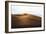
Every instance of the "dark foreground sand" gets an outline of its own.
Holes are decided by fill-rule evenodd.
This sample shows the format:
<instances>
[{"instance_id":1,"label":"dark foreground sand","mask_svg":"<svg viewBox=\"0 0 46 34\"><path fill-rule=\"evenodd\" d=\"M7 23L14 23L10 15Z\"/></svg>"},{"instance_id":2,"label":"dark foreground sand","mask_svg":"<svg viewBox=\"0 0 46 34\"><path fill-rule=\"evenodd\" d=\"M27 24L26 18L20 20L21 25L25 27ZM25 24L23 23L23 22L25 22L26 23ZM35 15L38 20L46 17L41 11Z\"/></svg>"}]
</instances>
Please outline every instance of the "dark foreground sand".
<instances>
[{"instance_id":1,"label":"dark foreground sand","mask_svg":"<svg viewBox=\"0 0 46 34\"><path fill-rule=\"evenodd\" d=\"M13 29L14 28L26 28L37 27L41 27L41 17L36 16L27 14L17 15L13 14L15 15L12 14L11 16L12 20L11 19L12 25L11 23Z\"/></svg>"}]
</instances>

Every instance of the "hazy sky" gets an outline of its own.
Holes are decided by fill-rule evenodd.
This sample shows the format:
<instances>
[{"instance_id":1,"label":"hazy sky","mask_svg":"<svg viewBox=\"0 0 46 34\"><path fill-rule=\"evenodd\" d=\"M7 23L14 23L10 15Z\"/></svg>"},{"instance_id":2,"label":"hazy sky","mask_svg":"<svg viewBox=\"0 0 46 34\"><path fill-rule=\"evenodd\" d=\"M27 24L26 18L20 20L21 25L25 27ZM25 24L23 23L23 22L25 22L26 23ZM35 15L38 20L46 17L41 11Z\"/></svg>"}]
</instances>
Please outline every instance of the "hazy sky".
<instances>
[{"instance_id":1,"label":"hazy sky","mask_svg":"<svg viewBox=\"0 0 46 34\"><path fill-rule=\"evenodd\" d=\"M12 14L22 14L23 13L33 14L33 15L42 16L42 12L43 12L43 6L42 5L41 6L37 6L37 4L36 5L32 5L33 6L29 5L28 6L23 4L23 5L21 5L19 4L19 5L15 5L13 4L11 7L12 7L11 9L12 9ZM24 5L24 6L23 5Z\"/></svg>"}]
</instances>

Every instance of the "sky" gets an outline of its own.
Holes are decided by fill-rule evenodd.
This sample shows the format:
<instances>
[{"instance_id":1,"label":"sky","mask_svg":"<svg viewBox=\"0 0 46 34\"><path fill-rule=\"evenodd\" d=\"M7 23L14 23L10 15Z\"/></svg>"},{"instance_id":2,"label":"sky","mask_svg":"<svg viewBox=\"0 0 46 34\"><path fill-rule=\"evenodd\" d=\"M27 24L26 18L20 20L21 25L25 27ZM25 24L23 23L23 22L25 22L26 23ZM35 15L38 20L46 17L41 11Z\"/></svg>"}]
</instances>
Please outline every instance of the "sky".
<instances>
[{"instance_id":1,"label":"sky","mask_svg":"<svg viewBox=\"0 0 46 34\"><path fill-rule=\"evenodd\" d=\"M11 6L12 4L11 8L12 6L11 11L12 9L12 14L21 14L26 13L38 16L42 16L43 10L43 5L39 5L35 4L31 5L33 4L18 4L12 3Z\"/></svg>"}]
</instances>

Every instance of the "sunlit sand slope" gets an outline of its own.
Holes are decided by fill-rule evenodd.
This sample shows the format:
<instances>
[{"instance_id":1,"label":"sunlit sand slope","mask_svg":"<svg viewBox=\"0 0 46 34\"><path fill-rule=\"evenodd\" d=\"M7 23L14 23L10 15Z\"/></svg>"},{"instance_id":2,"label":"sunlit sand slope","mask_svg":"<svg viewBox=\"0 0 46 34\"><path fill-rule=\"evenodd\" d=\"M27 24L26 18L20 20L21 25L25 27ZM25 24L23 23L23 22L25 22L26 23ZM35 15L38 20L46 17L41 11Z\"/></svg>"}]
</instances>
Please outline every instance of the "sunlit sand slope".
<instances>
[{"instance_id":1,"label":"sunlit sand slope","mask_svg":"<svg viewBox=\"0 0 46 34\"><path fill-rule=\"evenodd\" d=\"M12 18L11 16L12 20L12 28L22 28L33 27L41 27L41 17L28 14L16 14L18 15L12 14Z\"/></svg>"}]
</instances>

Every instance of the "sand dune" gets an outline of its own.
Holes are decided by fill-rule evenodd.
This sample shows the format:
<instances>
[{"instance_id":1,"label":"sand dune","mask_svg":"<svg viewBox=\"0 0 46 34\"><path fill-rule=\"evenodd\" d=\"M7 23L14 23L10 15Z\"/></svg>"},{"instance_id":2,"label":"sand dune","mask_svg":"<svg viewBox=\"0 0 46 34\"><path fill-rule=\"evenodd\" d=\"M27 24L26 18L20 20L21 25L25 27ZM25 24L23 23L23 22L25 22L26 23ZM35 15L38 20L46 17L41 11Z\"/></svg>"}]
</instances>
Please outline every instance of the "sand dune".
<instances>
[{"instance_id":1,"label":"sand dune","mask_svg":"<svg viewBox=\"0 0 46 34\"><path fill-rule=\"evenodd\" d=\"M22 28L33 27L41 27L41 17L28 14L23 14L19 15L18 13L18 15L12 14L12 28Z\"/></svg>"}]
</instances>

